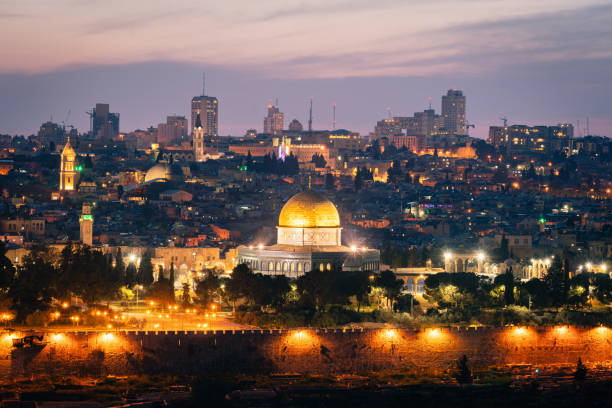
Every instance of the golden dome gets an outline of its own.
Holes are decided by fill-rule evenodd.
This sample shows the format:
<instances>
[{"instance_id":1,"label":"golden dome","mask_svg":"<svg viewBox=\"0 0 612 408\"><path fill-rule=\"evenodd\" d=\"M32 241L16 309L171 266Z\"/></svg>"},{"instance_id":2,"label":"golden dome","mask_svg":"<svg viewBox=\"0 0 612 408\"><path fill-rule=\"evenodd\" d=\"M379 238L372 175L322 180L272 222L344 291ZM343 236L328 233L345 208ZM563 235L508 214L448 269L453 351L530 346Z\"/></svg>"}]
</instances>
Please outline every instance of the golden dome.
<instances>
[{"instance_id":1,"label":"golden dome","mask_svg":"<svg viewBox=\"0 0 612 408\"><path fill-rule=\"evenodd\" d=\"M281 211L279 218L279 227L300 228L321 228L332 227L336 228L340 227L340 221L338 212L333 203L322 195L311 190L307 190L293 196L284 206Z\"/></svg>"},{"instance_id":2,"label":"golden dome","mask_svg":"<svg viewBox=\"0 0 612 408\"><path fill-rule=\"evenodd\" d=\"M170 181L172 172L169 165L164 163L159 163L150 168L146 173L145 178L145 183L155 181Z\"/></svg>"}]
</instances>

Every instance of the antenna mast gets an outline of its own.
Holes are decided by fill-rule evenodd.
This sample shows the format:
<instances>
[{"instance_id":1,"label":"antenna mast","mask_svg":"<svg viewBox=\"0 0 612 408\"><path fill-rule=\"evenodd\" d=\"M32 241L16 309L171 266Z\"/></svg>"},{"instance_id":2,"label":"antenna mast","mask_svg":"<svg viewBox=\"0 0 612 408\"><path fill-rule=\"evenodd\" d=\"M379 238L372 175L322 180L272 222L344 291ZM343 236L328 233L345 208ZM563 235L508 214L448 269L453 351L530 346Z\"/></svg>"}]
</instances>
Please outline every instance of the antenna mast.
<instances>
[{"instance_id":1,"label":"antenna mast","mask_svg":"<svg viewBox=\"0 0 612 408\"><path fill-rule=\"evenodd\" d=\"M333 126L332 130L335 131L336 127L336 104L334 101L333 106Z\"/></svg>"},{"instance_id":2,"label":"antenna mast","mask_svg":"<svg viewBox=\"0 0 612 408\"><path fill-rule=\"evenodd\" d=\"M205 96L206 95L205 88L205 84L206 80L205 76L205 72L203 72L202 81L202 96Z\"/></svg>"},{"instance_id":3,"label":"antenna mast","mask_svg":"<svg viewBox=\"0 0 612 408\"><path fill-rule=\"evenodd\" d=\"M313 98L311 95L310 99L310 103L309 118L308 126L309 132L312 132L312 112Z\"/></svg>"}]
</instances>

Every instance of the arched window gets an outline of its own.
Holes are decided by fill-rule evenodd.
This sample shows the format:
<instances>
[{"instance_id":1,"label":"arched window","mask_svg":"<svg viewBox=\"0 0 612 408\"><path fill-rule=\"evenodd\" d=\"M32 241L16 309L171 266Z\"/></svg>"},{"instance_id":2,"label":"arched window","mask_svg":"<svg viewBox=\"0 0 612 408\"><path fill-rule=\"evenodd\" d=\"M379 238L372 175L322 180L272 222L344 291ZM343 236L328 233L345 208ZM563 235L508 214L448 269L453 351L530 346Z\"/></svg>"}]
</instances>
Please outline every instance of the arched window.
<instances>
[{"instance_id":1,"label":"arched window","mask_svg":"<svg viewBox=\"0 0 612 408\"><path fill-rule=\"evenodd\" d=\"M291 272L295 272L295 262L291 262L290 266L290 270Z\"/></svg>"},{"instance_id":2,"label":"arched window","mask_svg":"<svg viewBox=\"0 0 612 408\"><path fill-rule=\"evenodd\" d=\"M322 273L324 270L324 265L321 261L321 263L319 263L319 269Z\"/></svg>"},{"instance_id":3,"label":"arched window","mask_svg":"<svg viewBox=\"0 0 612 408\"><path fill-rule=\"evenodd\" d=\"M283 272L287 272L288 268L288 264L287 262L283 262Z\"/></svg>"},{"instance_id":4,"label":"arched window","mask_svg":"<svg viewBox=\"0 0 612 408\"><path fill-rule=\"evenodd\" d=\"M271 260L268 264L268 269L269 271L273 271L274 269L274 264Z\"/></svg>"},{"instance_id":5,"label":"arched window","mask_svg":"<svg viewBox=\"0 0 612 408\"><path fill-rule=\"evenodd\" d=\"M297 272L302 272L303 263L302 265L302 263L298 263L297 266Z\"/></svg>"},{"instance_id":6,"label":"arched window","mask_svg":"<svg viewBox=\"0 0 612 408\"><path fill-rule=\"evenodd\" d=\"M310 272L311 270L311 266L310 262L306 262L304 268L304 272Z\"/></svg>"},{"instance_id":7,"label":"arched window","mask_svg":"<svg viewBox=\"0 0 612 408\"><path fill-rule=\"evenodd\" d=\"M329 263L327 263L326 268L327 271L330 271L331 269L331 264Z\"/></svg>"},{"instance_id":8,"label":"arched window","mask_svg":"<svg viewBox=\"0 0 612 408\"><path fill-rule=\"evenodd\" d=\"M276 271L279 272L281 271L281 264L280 262L276 262Z\"/></svg>"}]
</instances>

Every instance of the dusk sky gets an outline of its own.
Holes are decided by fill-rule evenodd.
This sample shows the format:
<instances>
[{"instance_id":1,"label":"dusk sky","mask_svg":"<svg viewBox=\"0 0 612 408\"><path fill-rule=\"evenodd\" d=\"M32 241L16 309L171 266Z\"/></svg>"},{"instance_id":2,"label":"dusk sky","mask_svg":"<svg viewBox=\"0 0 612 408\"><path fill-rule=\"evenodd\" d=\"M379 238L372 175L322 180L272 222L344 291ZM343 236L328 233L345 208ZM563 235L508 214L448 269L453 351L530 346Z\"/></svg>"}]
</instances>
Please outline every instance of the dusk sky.
<instances>
[{"instance_id":1,"label":"dusk sky","mask_svg":"<svg viewBox=\"0 0 612 408\"><path fill-rule=\"evenodd\" d=\"M314 96L314 128L331 128L332 104L336 101L338 126L368 134L390 108L394 116L410 115L427 107L429 96L433 106L439 112L441 95L451 88L462 89L467 97L467 119L477 125L470 133L486 138L489 125L501 124L500 116L508 116L509 122L533 125L569 122L583 126L588 115L591 133L612 136L612 5L609 0L538 0L433 0L428 2L404 0L221 1L179 0L120 1L112 0L0 0L0 133L32 134L48 119L74 125L81 131L88 131L87 111L97 102L110 103L112 112L120 112L122 133L164 122L166 114L188 115L190 98L201 93L203 70L207 76L207 94L219 97L219 133L241 135L250 127L261 131L267 103L278 98L287 123L295 117L306 125L308 98Z\"/></svg>"}]
</instances>

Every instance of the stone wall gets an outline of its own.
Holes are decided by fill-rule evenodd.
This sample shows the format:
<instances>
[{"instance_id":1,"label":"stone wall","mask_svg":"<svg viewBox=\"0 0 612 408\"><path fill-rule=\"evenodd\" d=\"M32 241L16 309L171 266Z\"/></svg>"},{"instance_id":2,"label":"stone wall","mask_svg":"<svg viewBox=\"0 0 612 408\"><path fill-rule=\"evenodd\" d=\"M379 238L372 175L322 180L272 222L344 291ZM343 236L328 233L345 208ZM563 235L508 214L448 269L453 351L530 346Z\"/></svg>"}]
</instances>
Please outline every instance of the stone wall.
<instances>
[{"instance_id":1,"label":"stone wall","mask_svg":"<svg viewBox=\"0 0 612 408\"><path fill-rule=\"evenodd\" d=\"M587 364L599 364L607 366L612 365L612 329L606 328L563 327L551 328L485 328L467 327L463 328L350 330L267 330L211 332L93 332L47 333L44 339L47 343L42 349L12 347L12 337L21 337L23 333L2 334L0 338L0 381L40 374L60 376L94 376L110 374L119 375L165 372L192 374L222 372L264 373L275 372L325 373L332 374L401 369L434 374L447 371L461 355L466 354L473 366L479 368L526 364L541 366L564 364L575 365L579 357Z\"/></svg>"}]
</instances>

